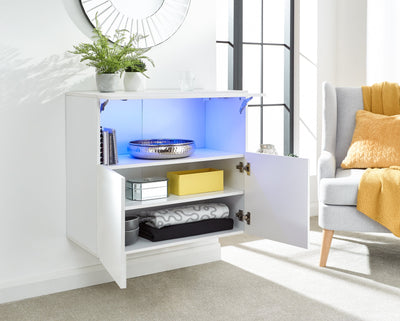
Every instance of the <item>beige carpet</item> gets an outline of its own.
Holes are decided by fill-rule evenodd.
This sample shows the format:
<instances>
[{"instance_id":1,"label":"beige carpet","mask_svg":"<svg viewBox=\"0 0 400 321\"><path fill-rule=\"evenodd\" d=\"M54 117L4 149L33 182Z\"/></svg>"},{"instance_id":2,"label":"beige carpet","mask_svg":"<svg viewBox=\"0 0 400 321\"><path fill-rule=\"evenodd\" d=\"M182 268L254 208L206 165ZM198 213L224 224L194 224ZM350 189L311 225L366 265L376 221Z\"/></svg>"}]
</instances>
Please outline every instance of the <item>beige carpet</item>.
<instances>
[{"instance_id":1,"label":"beige carpet","mask_svg":"<svg viewBox=\"0 0 400 321\"><path fill-rule=\"evenodd\" d=\"M388 234L364 234L338 233L334 238L327 268L318 268L319 249L321 234L314 217L311 223L310 250L304 250L270 241L254 239L245 235L222 239L223 249L223 261L130 279L126 290L120 290L114 283L110 283L41 297L0 305L0 320L14 321L81 320L121 321L136 320L140 321L155 320L163 321L232 320L361 320L370 321L400 320L400 240Z\"/></svg>"}]
</instances>

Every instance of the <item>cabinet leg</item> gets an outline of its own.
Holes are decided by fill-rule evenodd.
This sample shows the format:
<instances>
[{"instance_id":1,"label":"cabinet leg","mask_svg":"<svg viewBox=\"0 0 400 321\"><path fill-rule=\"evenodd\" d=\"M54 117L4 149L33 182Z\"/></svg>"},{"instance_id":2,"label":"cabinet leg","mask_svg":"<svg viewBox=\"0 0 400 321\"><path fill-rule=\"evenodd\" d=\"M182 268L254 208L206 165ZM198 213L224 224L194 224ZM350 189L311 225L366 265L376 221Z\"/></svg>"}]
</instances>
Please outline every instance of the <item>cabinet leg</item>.
<instances>
[{"instance_id":1,"label":"cabinet leg","mask_svg":"<svg viewBox=\"0 0 400 321\"><path fill-rule=\"evenodd\" d=\"M320 261L320 267L325 267L329 253L330 248L332 239L333 237L334 231L332 230L323 229L323 236L321 248Z\"/></svg>"}]
</instances>

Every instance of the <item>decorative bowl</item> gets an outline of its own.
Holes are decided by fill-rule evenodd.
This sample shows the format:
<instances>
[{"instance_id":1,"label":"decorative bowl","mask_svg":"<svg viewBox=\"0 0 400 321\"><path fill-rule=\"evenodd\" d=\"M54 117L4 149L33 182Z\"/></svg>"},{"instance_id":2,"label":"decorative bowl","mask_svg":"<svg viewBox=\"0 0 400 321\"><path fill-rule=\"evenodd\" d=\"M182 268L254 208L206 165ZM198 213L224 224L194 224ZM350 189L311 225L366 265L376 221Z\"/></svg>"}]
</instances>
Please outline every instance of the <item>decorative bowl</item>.
<instances>
[{"instance_id":1,"label":"decorative bowl","mask_svg":"<svg viewBox=\"0 0 400 321\"><path fill-rule=\"evenodd\" d=\"M125 229L126 231L131 230L133 230L139 227L139 217L137 216L129 216L125 218Z\"/></svg>"},{"instance_id":2,"label":"decorative bowl","mask_svg":"<svg viewBox=\"0 0 400 321\"><path fill-rule=\"evenodd\" d=\"M137 229L129 230L125 231L125 245L130 245L136 242L138 238L139 232L139 227L135 228Z\"/></svg>"},{"instance_id":3,"label":"decorative bowl","mask_svg":"<svg viewBox=\"0 0 400 321\"><path fill-rule=\"evenodd\" d=\"M195 149L195 145L193 140L178 139L150 139L148 140L140 140L130 141L128 146L128 150L131 156L136 158L149 159L170 159L187 157L191 155Z\"/></svg>"}]
</instances>

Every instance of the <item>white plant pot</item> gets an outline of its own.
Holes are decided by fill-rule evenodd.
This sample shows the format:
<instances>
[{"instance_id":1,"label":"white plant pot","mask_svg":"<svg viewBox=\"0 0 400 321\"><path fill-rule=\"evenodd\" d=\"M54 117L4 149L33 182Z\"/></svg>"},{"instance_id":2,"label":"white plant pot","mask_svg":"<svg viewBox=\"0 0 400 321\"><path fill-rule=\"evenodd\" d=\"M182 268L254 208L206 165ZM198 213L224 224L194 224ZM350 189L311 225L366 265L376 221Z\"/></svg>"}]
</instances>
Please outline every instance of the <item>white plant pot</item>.
<instances>
[{"instance_id":1,"label":"white plant pot","mask_svg":"<svg viewBox=\"0 0 400 321\"><path fill-rule=\"evenodd\" d=\"M96 79L97 89L101 92L114 92L118 90L120 82L120 75L119 73L109 74L102 74L96 73Z\"/></svg>"},{"instance_id":2,"label":"white plant pot","mask_svg":"<svg viewBox=\"0 0 400 321\"><path fill-rule=\"evenodd\" d=\"M126 91L143 91L145 86L145 81L143 77L145 77L139 72L125 72L124 79L124 87Z\"/></svg>"}]
</instances>

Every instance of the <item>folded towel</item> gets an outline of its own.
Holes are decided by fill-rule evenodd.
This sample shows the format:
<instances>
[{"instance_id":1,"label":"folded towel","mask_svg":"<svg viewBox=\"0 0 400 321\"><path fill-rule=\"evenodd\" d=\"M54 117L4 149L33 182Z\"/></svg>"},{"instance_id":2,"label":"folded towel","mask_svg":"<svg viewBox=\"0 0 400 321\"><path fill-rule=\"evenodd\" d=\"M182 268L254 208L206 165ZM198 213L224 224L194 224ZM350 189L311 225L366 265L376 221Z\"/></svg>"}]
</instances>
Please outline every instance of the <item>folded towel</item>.
<instances>
[{"instance_id":1,"label":"folded towel","mask_svg":"<svg viewBox=\"0 0 400 321\"><path fill-rule=\"evenodd\" d=\"M233 219L229 218L224 218L220 219L212 219L195 222L181 224L168 226L159 229L150 226L144 223L140 224L139 232L139 236L140 236L154 242L159 241L172 239L191 236L209 233L226 230L229 230L233 228Z\"/></svg>"},{"instance_id":2,"label":"folded towel","mask_svg":"<svg viewBox=\"0 0 400 321\"><path fill-rule=\"evenodd\" d=\"M202 203L198 204L195 204L170 208L146 211L138 213L141 222L145 222L149 225L156 228L161 228L166 226L199 221L208 219L225 218L229 216L229 210L228 206L222 203Z\"/></svg>"},{"instance_id":3,"label":"folded towel","mask_svg":"<svg viewBox=\"0 0 400 321\"><path fill-rule=\"evenodd\" d=\"M389 168L376 169L367 169L363 175L360 181L357 199L357 209L361 212L390 230L395 235L400 237L400 203L399 199L400 191L400 166L394 166Z\"/></svg>"}]
</instances>

